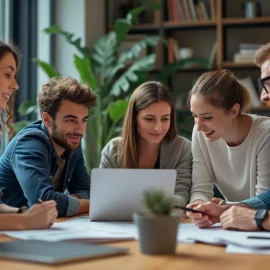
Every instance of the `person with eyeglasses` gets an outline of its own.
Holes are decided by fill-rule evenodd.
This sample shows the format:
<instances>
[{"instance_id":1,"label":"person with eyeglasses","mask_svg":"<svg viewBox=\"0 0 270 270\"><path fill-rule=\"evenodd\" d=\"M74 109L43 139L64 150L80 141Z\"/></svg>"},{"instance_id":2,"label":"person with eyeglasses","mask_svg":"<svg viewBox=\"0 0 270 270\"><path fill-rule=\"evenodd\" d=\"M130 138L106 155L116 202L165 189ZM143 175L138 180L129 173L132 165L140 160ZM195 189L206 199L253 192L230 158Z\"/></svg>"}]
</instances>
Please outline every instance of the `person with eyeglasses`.
<instances>
[{"instance_id":1,"label":"person with eyeglasses","mask_svg":"<svg viewBox=\"0 0 270 270\"><path fill-rule=\"evenodd\" d=\"M260 98L262 102L266 103L269 108L270 106L270 43L267 43L259 48L256 52L254 59L255 64L261 69L261 76L262 90Z\"/></svg>"}]
</instances>

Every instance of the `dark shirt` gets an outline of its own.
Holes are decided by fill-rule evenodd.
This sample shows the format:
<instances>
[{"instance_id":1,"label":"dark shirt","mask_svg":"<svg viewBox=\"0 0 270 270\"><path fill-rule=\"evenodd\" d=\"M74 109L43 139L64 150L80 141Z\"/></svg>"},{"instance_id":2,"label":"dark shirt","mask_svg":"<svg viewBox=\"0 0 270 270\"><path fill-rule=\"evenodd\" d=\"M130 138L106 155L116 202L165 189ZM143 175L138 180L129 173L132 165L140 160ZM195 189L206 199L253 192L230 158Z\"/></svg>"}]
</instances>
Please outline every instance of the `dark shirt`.
<instances>
[{"instance_id":1,"label":"dark shirt","mask_svg":"<svg viewBox=\"0 0 270 270\"><path fill-rule=\"evenodd\" d=\"M154 169L160 169L160 152L158 156L158 157L154 166Z\"/></svg>"}]
</instances>

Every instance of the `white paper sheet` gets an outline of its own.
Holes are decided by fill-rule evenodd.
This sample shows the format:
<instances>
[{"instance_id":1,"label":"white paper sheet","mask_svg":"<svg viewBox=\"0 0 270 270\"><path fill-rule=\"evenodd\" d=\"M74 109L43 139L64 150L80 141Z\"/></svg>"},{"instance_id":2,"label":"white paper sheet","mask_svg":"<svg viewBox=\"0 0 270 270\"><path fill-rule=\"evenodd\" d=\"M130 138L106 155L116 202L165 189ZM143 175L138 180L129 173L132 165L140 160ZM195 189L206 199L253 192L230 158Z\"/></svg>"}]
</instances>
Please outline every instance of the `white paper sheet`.
<instances>
[{"instance_id":1,"label":"white paper sheet","mask_svg":"<svg viewBox=\"0 0 270 270\"><path fill-rule=\"evenodd\" d=\"M131 223L117 222L90 222L88 217L83 217L81 218L76 218L69 220L65 222L55 223L50 229L42 230L15 231L9 231L3 232L7 235L11 237L26 240L30 239L52 241L58 241L76 239L119 239L123 238L124 239L128 238L133 239L137 236L137 231L135 225Z\"/></svg>"},{"instance_id":2,"label":"white paper sheet","mask_svg":"<svg viewBox=\"0 0 270 270\"><path fill-rule=\"evenodd\" d=\"M216 224L208 228L200 229L193 224L180 224L178 232L178 242L183 242L198 241L211 244L223 245L232 244L245 247L254 248L270 248L270 240L250 239L249 240L248 236L270 237L270 232L252 232L236 231L226 230L222 229L221 224Z\"/></svg>"},{"instance_id":3,"label":"white paper sheet","mask_svg":"<svg viewBox=\"0 0 270 270\"><path fill-rule=\"evenodd\" d=\"M54 224L52 228L44 230L16 231L8 231L4 232L6 235L23 240L34 239L38 240L55 241L78 239L138 239L137 228L135 224L128 222L90 222L88 217L79 217L67 221ZM204 229L200 229L193 224L179 224L177 239L179 243L193 243L198 241L210 244L221 245L233 244L240 247L259 248L270 248L270 240L249 239L248 236L259 236L270 237L270 232L248 232L223 230L220 224L217 224L209 228Z\"/></svg>"}]
</instances>

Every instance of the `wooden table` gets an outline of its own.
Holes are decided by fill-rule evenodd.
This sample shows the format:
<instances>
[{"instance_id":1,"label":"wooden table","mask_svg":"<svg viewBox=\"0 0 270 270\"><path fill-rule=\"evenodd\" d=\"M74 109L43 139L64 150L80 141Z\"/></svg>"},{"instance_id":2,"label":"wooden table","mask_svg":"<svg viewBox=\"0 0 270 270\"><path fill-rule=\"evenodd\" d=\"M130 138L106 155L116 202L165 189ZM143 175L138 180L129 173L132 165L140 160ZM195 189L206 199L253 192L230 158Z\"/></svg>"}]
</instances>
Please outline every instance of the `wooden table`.
<instances>
[{"instance_id":1,"label":"wooden table","mask_svg":"<svg viewBox=\"0 0 270 270\"><path fill-rule=\"evenodd\" d=\"M130 242L112 243L108 245L120 247L128 247L130 251L128 255L117 256L66 264L58 266L49 266L38 264L0 259L0 270L46 270L51 269L64 270L93 270L98 269L107 270L121 269L130 270L134 269L141 270L146 269L153 270L157 269L180 270L178 269L221 270L225 269L228 270L249 270L257 269L255 270L269 269L270 265L270 256L264 255L230 255L225 253L225 249L224 247L201 244L177 244L177 251L175 255L165 256L144 255L140 253L138 241L128 241ZM0 236L0 241L9 241L13 239L5 236Z\"/></svg>"}]
</instances>

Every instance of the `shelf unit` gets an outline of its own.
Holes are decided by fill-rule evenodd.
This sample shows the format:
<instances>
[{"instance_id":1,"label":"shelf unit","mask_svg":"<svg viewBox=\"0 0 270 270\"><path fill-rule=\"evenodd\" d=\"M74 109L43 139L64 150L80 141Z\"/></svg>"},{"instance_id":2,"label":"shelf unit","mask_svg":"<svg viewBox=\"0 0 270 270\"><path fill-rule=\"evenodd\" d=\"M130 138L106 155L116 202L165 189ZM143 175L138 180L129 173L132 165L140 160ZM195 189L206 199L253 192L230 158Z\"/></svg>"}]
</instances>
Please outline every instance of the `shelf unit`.
<instances>
[{"instance_id":1,"label":"shelf unit","mask_svg":"<svg viewBox=\"0 0 270 270\"><path fill-rule=\"evenodd\" d=\"M229 68L235 69L244 68L242 69L251 68L256 68L253 63L236 63L231 60L224 59L224 55L226 51L226 46L224 40L224 34L227 29L231 27L250 27L254 26L259 27L270 27L270 12L267 16L252 18L235 17L237 18L224 17L224 10L228 0L215 0L215 7L216 19L214 20L180 21L172 21L166 20L166 16L165 12L166 8L167 0L156 0L161 6L161 19L158 23L154 23L145 25L138 25L134 27L134 30L142 30L151 28L159 31L164 37L168 36L168 31L175 31L184 29L201 30L208 28L213 28L215 32L217 45L216 64L216 69ZM269 42L268 37L265 38L265 43ZM268 3L262 3L266 5ZM164 61L166 62L166 58ZM270 29L269 34L270 36Z\"/></svg>"},{"instance_id":2,"label":"shelf unit","mask_svg":"<svg viewBox=\"0 0 270 270\"><path fill-rule=\"evenodd\" d=\"M203 19L195 21L191 20L181 21L169 20L168 11L168 1L175 1L173 0L154 0L161 5L161 10L158 14L155 10L152 23L137 25L132 29L131 33L159 34L163 38L173 37L178 41L180 47L198 47L198 44L192 43L195 37L205 34L205 39L201 39L201 47L206 53L205 58L210 56L206 54L211 51L211 45L216 41L217 47L215 61L212 69L231 69L238 76L248 76L252 73L256 78L260 76L260 70L256 67L254 63L237 63L233 61L232 56L233 52L237 52L235 47L241 43L257 43L264 44L269 42L270 30L270 1L261 1L263 13L261 17L251 18L243 18L242 9L243 0L215 0L215 18L207 20ZM195 67L193 68L185 68L176 73L175 77L182 77L188 81L187 77L193 79L208 70L202 68ZM258 39L257 31L254 35L245 35L244 38L236 32L252 31L255 29L264 29L265 33L269 33ZM173 92L179 92L179 84L173 82L176 80L173 77L167 84L171 87ZM251 111L260 113L270 111L266 106L251 108ZM168 52L165 46L162 55L162 65L168 64ZM184 107L176 109L180 112L187 112L188 108ZM195 54L196 50L194 50L194 56L202 57ZM109 6L109 0L107 0L107 9ZM201 0L204 1L212 1L210 0ZM193 2L198 4L198 1ZM190 80L190 87L192 85Z\"/></svg>"}]
</instances>

